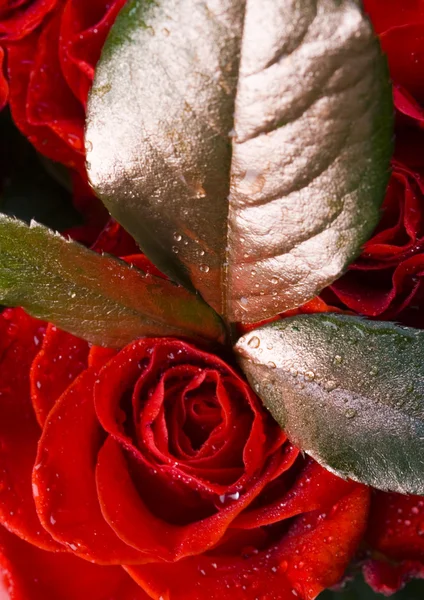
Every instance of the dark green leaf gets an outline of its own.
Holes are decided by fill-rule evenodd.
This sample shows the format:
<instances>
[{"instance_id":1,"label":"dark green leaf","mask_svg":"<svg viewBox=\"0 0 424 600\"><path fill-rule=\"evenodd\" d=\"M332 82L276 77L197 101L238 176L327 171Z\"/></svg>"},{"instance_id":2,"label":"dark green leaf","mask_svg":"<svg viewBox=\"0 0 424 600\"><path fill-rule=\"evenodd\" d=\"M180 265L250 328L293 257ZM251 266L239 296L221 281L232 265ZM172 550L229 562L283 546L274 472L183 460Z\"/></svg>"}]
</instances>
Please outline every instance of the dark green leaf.
<instances>
[{"instance_id":1,"label":"dark green leaf","mask_svg":"<svg viewBox=\"0 0 424 600\"><path fill-rule=\"evenodd\" d=\"M199 297L161 278L145 274L117 259L95 253L33 222L30 227L19 221L0 215L0 302L9 306L22 306L32 315L52 322L67 331L96 344L113 347L120 347L141 336L174 335L213 340L222 339L223 331L220 319Z\"/></svg>"},{"instance_id":2,"label":"dark green leaf","mask_svg":"<svg viewBox=\"0 0 424 600\"><path fill-rule=\"evenodd\" d=\"M238 341L236 348L243 370L271 413L295 444L324 466L342 477L353 479L380 489L411 494L424 494L424 331L399 327L391 323L367 321L344 315L316 314L293 317L264 326L246 335Z\"/></svg>"},{"instance_id":3,"label":"dark green leaf","mask_svg":"<svg viewBox=\"0 0 424 600\"><path fill-rule=\"evenodd\" d=\"M386 64L370 25L354 0L160 0L132 0L126 5L113 28L100 61L89 104L87 137L88 169L94 186L115 218L123 224L160 269L185 285L189 280L208 302L231 321L255 322L303 303L340 275L355 256L377 222L387 180L392 131L392 99Z\"/></svg>"}]
</instances>

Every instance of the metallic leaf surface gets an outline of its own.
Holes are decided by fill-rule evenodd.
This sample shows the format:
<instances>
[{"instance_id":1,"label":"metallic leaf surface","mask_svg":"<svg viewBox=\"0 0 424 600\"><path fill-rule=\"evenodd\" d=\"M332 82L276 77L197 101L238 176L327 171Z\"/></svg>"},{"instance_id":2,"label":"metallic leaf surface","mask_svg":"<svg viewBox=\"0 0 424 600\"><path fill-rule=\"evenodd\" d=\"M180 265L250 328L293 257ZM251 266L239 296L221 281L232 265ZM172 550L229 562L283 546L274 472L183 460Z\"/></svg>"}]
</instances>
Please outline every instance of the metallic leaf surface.
<instances>
[{"instance_id":1,"label":"metallic leaf surface","mask_svg":"<svg viewBox=\"0 0 424 600\"><path fill-rule=\"evenodd\" d=\"M123 224L160 269L174 279L199 290L205 300L230 321L255 322L305 302L342 273L375 227L388 176L392 129L392 104L386 62L370 26L356 0L131 0L121 12L107 42L99 64L89 103L86 139L88 170L93 186L115 218Z\"/></svg>"},{"instance_id":2,"label":"metallic leaf surface","mask_svg":"<svg viewBox=\"0 0 424 600\"><path fill-rule=\"evenodd\" d=\"M101 255L65 238L34 222L28 227L25 223L0 214L0 302L10 306L21 306L31 315L51 322L65 330L95 344L119 348L141 336L184 336L213 341L222 340L224 336L223 326L217 314L197 296L165 279L146 274L111 256Z\"/></svg>"},{"instance_id":3,"label":"metallic leaf surface","mask_svg":"<svg viewBox=\"0 0 424 600\"><path fill-rule=\"evenodd\" d=\"M237 343L235 349L242 367L252 385L274 417L294 443L324 466L340 476L358 481L383 490L412 494L424 494L424 332L385 322L366 321L356 317L332 314L316 314L299 316L281 320L257 329L243 336Z\"/></svg>"}]
</instances>

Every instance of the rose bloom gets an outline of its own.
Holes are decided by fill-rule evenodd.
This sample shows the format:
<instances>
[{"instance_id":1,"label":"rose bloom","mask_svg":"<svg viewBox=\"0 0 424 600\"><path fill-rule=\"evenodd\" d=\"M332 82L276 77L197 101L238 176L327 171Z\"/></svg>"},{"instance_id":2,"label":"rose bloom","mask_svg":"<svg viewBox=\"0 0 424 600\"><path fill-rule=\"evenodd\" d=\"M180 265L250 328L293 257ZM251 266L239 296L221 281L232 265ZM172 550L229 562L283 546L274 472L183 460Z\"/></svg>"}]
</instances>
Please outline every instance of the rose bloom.
<instances>
[{"instance_id":1,"label":"rose bloom","mask_svg":"<svg viewBox=\"0 0 424 600\"><path fill-rule=\"evenodd\" d=\"M6 309L0 316L0 539L0 593L13 600L64 599L123 600L284 599L311 599L341 578L351 559L361 560L368 583L378 591L393 593L411 576L424 576L424 498L385 494L335 477L293 448L238 372L221 358L185 341L170 339L140 339L119 351L98 348L26 315L21 309ZM86 227L72 231L72 236L89 245L106 219L85 185L83 134L87 96L104 40L124 0L17 0L0 9L0 63L6 54L7 72L0 80L0 104L8 97L14 122L40 152L74 169L75 203L86 219ZM392 175L379 227L347 274L300 311L347 310L376 318L393 318L420 327L423 225L422 140L424 90L421 76L424 47L424 8L420 0L365 0L365 4L389 58L396 108L396 146ZM96 249L114 253L144 268L150 268L126 234L112 222L101 234Z\"/></svg>"}]
</instances>

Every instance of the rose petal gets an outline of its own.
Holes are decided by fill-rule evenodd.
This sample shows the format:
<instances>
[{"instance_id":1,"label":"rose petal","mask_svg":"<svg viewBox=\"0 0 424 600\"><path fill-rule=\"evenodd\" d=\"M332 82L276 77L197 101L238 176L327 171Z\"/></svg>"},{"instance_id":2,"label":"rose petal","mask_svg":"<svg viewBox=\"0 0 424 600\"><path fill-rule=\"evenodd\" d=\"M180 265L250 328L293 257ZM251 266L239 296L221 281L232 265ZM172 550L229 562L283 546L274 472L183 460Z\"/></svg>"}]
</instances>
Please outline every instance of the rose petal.
<instances>
[{"instance_id":1,"label":"rose petal","mask_svg":"<svg viewBox=\"0 0 424 600\"><path fill-rule=\"evenodd\" d=\"M119 11L125 3L125 0L116 0L107 3L103 0L91 0L89 4L84 0L67 0L63 13L59 42L59 52L63 74L70 88L81 103L85 106L94 75L94 68L98 60L107 35Z\"/></svg>"},{"instance_id":2,"label":"rose petal","mask_svg":"<svg viewBox=\"0 0 424 600\"><path fill-rule=\"evenodd\" d=\"M387 53L391 79L398 85L402 86L415 101L421 103L424 101L424 85L421 77L424 60L424 22L417 22L416 17L413 21L402 26L397 26L387 31L380 36L381 43L383 51ZM402 48L401 53L398 48Z\"/></svg>"},{"instance_id":3,"label":"rose petal","mask_svg":"<svg viewBox=\"0 0 424 600\"><path fill-rule=\"evenodd\" d=\"M424 567L424 497L395 494L374 491L372 498L371 512L367 536L367 540L371 547L394 561L410 560L422 562Z\"/></svg>"},{"instance_id":4,"label":"rose petal","mask_svg":"<svg viewBox=\"0 0 424 600\"><path fill-rule=\"evenodd\" d=\"M398 565L394 565L391 561L375 560L369 560L363 567L363 572L365 580L368 584L375 592L389 596L395 593L402 588L412 578L419 578L424 579L424 564L416 561L404 561Z\"/></svg>"},{"instance_id":5,"label":"rose petal","mask_svg":"<svg viewBox=\"0 0 424 600\"><path fill-rule=\"evenodd\" d=\"M32 361L43 338L45 326L42 322L30 317L20 309L7 309L0 316L0 342L1 346L0 375L0 523L24 539L42 548L57 550L59 547L43 529L36 514L31 485L31 473L35 460L40 429L36 421L30 398L29 372Z\"/></svg>"},{"instance_id":6,"label":"rose petal","mask_svg":"<svg viewBox=\"0 0 424 600\"><path fill-rule=\"evenodd\" d=\"M4 72L4 61L5 57L4 50L1 46L0 49L0 110L2 110L7 103L8 99L9 91L9 86L6 78Z\"/></svg>"},{"instance_id":7,"label":"rose petal","mask_svg":"<svg viewBox=\"0 0 424 600\"><path fill-rule=\"evenodd\" d=\"M10 600L73 600L77 599L86 600L149 600L149 596L129 578L121 567L107 567L95 565L77 558L70 554L63 554L43 551L19 539L0 527L0 597Z\"/></svg>"},{"instance_id":8,"label":"rose petal","mask_svg":"<svg viewBox=\"0 0 424 600\"><path fill-rule=\"evenodd\" d=\"M233 526L248 529L274 524L295 516L315 510L328 510L342 497L351 491L356 484L342 480L324 469L313 461L309 461L292 486L274 502L261 507L245 511L235 520Z\"/></svg>"},{"instance_id":9,"label":"rose petal","mask_svg":"<svg viewBox=\"0 0 424 600\"><path fill-rule=\"evenodd\" d=\"M20 130L41 153L68 166L77 168L84 173L82 138L83 134L84 114L81 107L68 89L59 68L55 43L58 33L58 21L57 16L40 32L35 32L17 44L9 46L8 52L9 99L13 120Z\"/></svg>"},{"instance_id":10,"label":"rose petal","mask_svg":"<svg viewBox=\"0 0 424 600\"><path fill-rule=\"evenodd\" d=\"M57 0L31 0L23 6L18 6L14 9L13 7L8 10L6 7L6 13L2 7L0 10L0 39L6 42L20 40L37 28L46 16L54 7L57 3Z\"/></svg>"},{"instance_id":11,"label":"rose petal","mask_svg":"<svg viewBox=\"0 0 424 600\"><path fill-rule=\"evenodd\" d=\"M377 275L375 271L366 272L350 271L341 279L331 286L331 290L348 308L358 313L374 317L385 315L384 318L392 319L410 304L419 289L421 276L424 271L424 254L418 254L406 260L395 268L381 270Z\"/></svg>"},{"instance_id":12,"label":"rose petal","mask_svg":"<svg viewBox=\"0 0 424 600\"><path fill-rule=\"evenodd\" d=\"M140 561L140 554L122 542L115 534L103 518L100 510L95 483L95 471L97 455L103 443L104 435L97 420L93 404L93 386L97 376L96 370L90 369L85 371L61 397L49 415L39 445L36 465L33 472L33 483L38 491L36 502L38 514L43 525L55 539L64 544L79 556L101 564L130 564Z\"/></svg>"},{"instance_id":13,"label":"rose petal","mask_svg":"<svg viewBox=\"0 0 424 600\"><path fill-rule=\"evenodd\" d=\"M160 564L132 567L127 569L131 576L153 597L161 597L167 600L204 600L206 589L209 600L272 600L276 598L310 600L314 599L322 590L338 581L356 549L365 526L370 493L366 488L357 485L338 502L328 514L316 512L298 519L286 535L282 536L271 548L255 553L249 558L220 555L219 548L206 555L187 558L174 564Z\"/></svg>"},{"instance_id":14,"label":"rose petal","mask_svg":"<svg viewBox=\"0 0 424 600\"><path fill-rule=\"evenodd\" d=\"M234 501L217 511L210 517L181 526L171 524L157 517L148 509L130 476L128 464L121 446L110 435L104 444L99 454L97 469L97 487L103 515L119 537L148 555L154 560L179 560L183 557L202 553L219 541L233 520L262 490L275 467L272 461L263 475L252 487Z\"/></svg>"},{"instance_id":15,"label":"rose petal","mask_svg":"<svg viewBox=\"0 0 424 600\"><path fill-rule=\"evenodd\" d=\"M89 348L88 343L72 335L62 331L53 325L49 323L40 351L33 362L30 373L31 389L31 398L38 422L42 427L49 412L57 400L66 389L87 366Z\"/></svg>"},{"instance_id":16,"label":"rose petal","mask_svg":"<svg viewBox=\"0 0 424 600\"><path fill-rule=\"evenodd\" d=\"M373 26L377 33L383 33L389 29L415 23L420 21L424 22L424 6L421 0L389 0L363 0L364 8L370 16Z\"/></svg>"}]
</instances>

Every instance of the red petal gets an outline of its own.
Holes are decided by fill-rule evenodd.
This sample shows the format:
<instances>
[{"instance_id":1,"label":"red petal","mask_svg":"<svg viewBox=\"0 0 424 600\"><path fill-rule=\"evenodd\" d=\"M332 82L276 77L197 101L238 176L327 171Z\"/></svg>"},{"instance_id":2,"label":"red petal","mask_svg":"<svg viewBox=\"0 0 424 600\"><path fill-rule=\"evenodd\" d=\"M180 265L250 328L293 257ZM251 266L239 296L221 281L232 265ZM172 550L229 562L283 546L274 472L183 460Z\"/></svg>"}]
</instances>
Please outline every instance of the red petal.
<instances>
[{"instance_id":1,"label":"red petal","mask_svg":"<svg viewBox=\"0 0 424 600\"><path fill-rule=\"evenodd\" d=\"M370 560L363 566L363 572L365 580L368 584L375 592L389 596L401 589L411 578L419 578L424 579L424 564L416 561L403 561L400 565L395 565L391 562L380 560Z\"/></svg>"},{"instance_id":2,"label":"red petal","mask_svg":"<svg viewBox=\"0 0 424 600\"><path fill-rule=\"evenodd\" d=\"M398 84L393 87L393 96L395 107L403 114L419 122L424 122L424 110L408 91Z\"/></svg>"},{"instance_id":3,"label":"red petal","mask_svg":"<svg viewBox=\"0 0 424 600\"><path fill-rule=\"evenodd\" d=\"M9 100L13 118L17 126L28 138L38 151L52 159L84 171L83 164L84 154L83 143L84 111L70 91L62 76L57 55L57 41L60 15L56 15L40 32L35 32L17 44L8 47Z\"/></svg>"},{"instance_id":4,"label":"red petal","mask_svg":"<svg viewBox=\"0 0 424 600\"><path fill-rule=\"evenodd\" d=\"M0 110L2 110L7 103L8 99L9 92L9 88L7 80L4 74L4 51L2 47L0 47Z\"/></svg>"},{"instance_id":5,"label":"red petal","mask_svg":"<svg viewBox=\"0 0 424 600\"><path fill-rule=\"evenodd\" d=\"M331 286L331 290L348 308L364 315L375 317L384 315L385 318L393 318L411 303L419 288L420 280L424 271L424 254L418 254L404 261L394 269L382 269L378 274L374 271L366 272L350 271L341 279Z\"/></svg>"},{"instance_id":6,"label":"red petal","mask_svg":"<svg viewBox=\"0 0 424 600\"><path fill-rule=\"evenodd\" d=\"M367 533L367 539L371 547L391 559L396 561L407 560L419 560L424 564L424 497L404 495L374 491L372 502L371 516Z\"/></svg>"},{"instance_id":7,"label":"red petal","mask_svg":"<svg viewBox=\"0 0 424 600\"><path fill-rule=\"evenodd\" d=\"M231 523L240 512L254 500L264 487L275 467L273 464L268 467L268 472L235 502L223 507L210 517L181 526L170 524L155 516L147 507L142 498L142 489L140 494L131 478L124 452L121 447L113 438L109 436L99 454L97 469L97 483L99 496L103 513L106 519L119 536L129 544L140 549L154 560L178 560L186 556L202 553L219 541Z\"/></svg>"},{"instance_id":8,"label":"red petal","mask_svg":"<svg viewBox=\"0 0 424 600\"><path fill-rule=\"evenodd\" d=\"M39 446L37 461L33 474L33 482L38 492L36 500L38 513L44 526L56 540L65 544L81 557L103 564L122 564L140 562L140 554L120 541L101 515L95 482L95 469L98 451L101 447L104 437L95 414L93 403L93 386L98 373L92 369L84 372L65 392L49 415Z\"/></svg>"},{"instance_id":9,"label":"red petal","mask_svg":"<svg viewBox=\"0 0 424 600\"><path fill-rule=\"evenodd\" d=\"M370 492L362 486L354 486L353 490L339 501L328 514L311 513L297 520L290 530L268 549L255 553L250 557L220 555L219 546L206 555L184 559L174 564L156 564L127 568L128 572L152 597L167 600L204 600L206 595L211 600L274 600L278 598L282 600L312 600L324 589L338 581L356 549L365 526Z\"/></svg>"},{"instance_id":10,"label":"red petal","mask_svg":"<svg viewBox=\"0 0 424 600\"><path fill-rule=\"evenodd\" d=\"M35 418L30 398L29 371L33 359L44 334L45 327L43 323L26 315L21 309L7 309L0 316L0 339L1 349L0 374L0 522L13 532L32 543L48 549L55 549L59 547L43 529L36 514L31 485L31 473L35 460L40 430Z\"/></svg>"},{"instance_id":11,"label":"red petal","mask_svg":"<svg viewBox=\"0 0 424 600\"><path fill-rule=\"evenodd\" d=\"M279 495L276 501L263 507L245 511L235 520L234 526L249 529L274 524L295 516L315 510L329 510L337 500L349 493L356 484L342 480L324 469L315 462L309 461L291 488L285 493Z\"/></svg>"},{"instance_id":12,"label":"red petal","mask_svg":"<svg viewBox=\"0 0 424 600\"><path fill-rule=\"evenodd\" d=\"M38 27L45 17L54 7L57 3L57 0L29 0L24 7L18 6L15 8L0 8L0 39L3 41L14 41L22 39Z\"/></svg>"},{"instance_id":13,"label":"red petal","mask_svg":"<svg viewBox=\"0 0 424 600\"><path fill-rule=\"evenodd\" d=\"M121 567L108 567L98 566L82 560L70 554L58 554L41 550L19 539L0 527L0 597L11 600L149 600L149 596L138 586L131 579Z\"/></svg>"},{"instance_id":14,"label":"red petal","mask_svg":"<svg viewBox=\"0 0 424 600\"><path fill-rule=\"evenodd\" d=\"M415 21L402 26L398 26L387 31L380 36L383 51L387 53L391 78L396 84L401 86L417 101L422 103L424 100L424 85L422 79L422 72L424 61L424 22L419 22ZM424 14L424 10L421 10L421 18ZM398 51L401 47L402 51Z\"/></svg>"},{"instance_id":15,"label":"red petal","mask_svg":"<svg viewBox=\"0 0 424 600\"><path fill-rule=\"evenodd\" d=\"M42 427L49 412L57 400L66 389L87 366L89 347L87 342L60 330L50 324L47 329L41 349L32 365L30 376L31 382L31 393L32 401L38 421Z\"/></svg>"},{"instance_id":16,"label":"red petal","mask_svg":"<svg viewBox=\"0 0 424 600\"><path fill-rule=\"evenodd\" d=\"M98 60L107 35L119 11L125 3L125 0L114 0L110 3L103 0L90 0L89 4L84 0L68 0L65 6L62 19L59 44L59 49L62 69L68 84L77 98L85 106L94 75L94 68Z\"/></svg>"},{"instance_id":17,"label":"red petal","mask_svg":"<svg viewBox=\"0 0 424 600\"><path fill-rule=\"evenodd\" d=\"M373 26L377 33L382 33L392 28L418 22L419 21L424 21L424 5L421 0L402 0L400 3L399 0L371 0L364 0L364 7L371 19Z\"/></svg>"}]
</instances>

